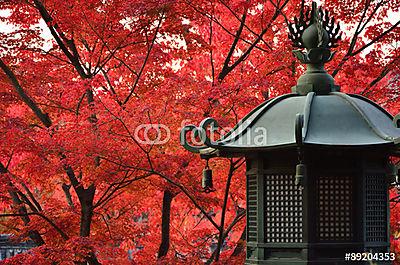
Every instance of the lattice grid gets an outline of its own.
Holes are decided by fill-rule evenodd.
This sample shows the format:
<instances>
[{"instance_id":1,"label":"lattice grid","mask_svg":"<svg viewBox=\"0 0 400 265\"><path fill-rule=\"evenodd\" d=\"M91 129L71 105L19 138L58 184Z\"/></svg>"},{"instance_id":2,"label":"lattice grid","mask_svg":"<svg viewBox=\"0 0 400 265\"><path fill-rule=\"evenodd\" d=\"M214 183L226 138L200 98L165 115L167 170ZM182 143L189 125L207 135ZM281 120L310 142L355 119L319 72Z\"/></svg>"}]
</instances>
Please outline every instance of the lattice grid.
<instances>
[{"instance_id":1,"label":"lattice grid","mask_svg":"<svg viewBox=\"0 0 400 265\"><path fill-rule=\"evenodd\" d=\"M319 241L350 241L353 237L353 202L352 190L353 184L352 177L346 176L331 176L329 177L321 176L317 178L317 205L318 209L317 218L317 233Z\"/></svg>"},{"instance_id":2,"label":"lattice grid","mask_svg":"<svg viewBox=\"0 0 400 265\"><path fill-rule=\"evenodd\" d=\"M385 179L385 177L377 175L373 176L366 176L366 238L367 242L383 242L387 241L387 199L387 189Z\"/></svg>"},{"instance_id":3,"label":"lattice grid","mask_svg":"<svg viewBox=\"0 0 400 265\"><path fill-rule=\"evenodd\" d=\"M255 243L257 240L257 176L253 175L249 175L247 178L247 221L248 225L247 232L247 238L248 242L254 241Z\"/></svg>"},{"instance_id":4,"label":"lattice grid","mask_svg":"<svg viewBox=\"0 0 400 265\"><path fill-rule=\"evenodd\" d=\"M265 241L268 243L295 243L302 242L302 191L294 184L294 175L265 175Z\"/></svg>"}]
</instances>

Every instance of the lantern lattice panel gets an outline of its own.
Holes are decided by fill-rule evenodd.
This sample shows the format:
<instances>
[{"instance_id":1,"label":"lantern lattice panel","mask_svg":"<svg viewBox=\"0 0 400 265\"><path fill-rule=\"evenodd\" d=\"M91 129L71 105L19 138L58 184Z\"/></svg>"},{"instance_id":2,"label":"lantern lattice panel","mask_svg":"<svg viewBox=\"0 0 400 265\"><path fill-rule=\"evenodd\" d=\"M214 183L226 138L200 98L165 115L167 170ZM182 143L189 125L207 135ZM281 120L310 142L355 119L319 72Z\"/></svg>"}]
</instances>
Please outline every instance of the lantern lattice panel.
<instances>
[{"instance_id":1,"label":"lantern lattice panel","mask_svg":"<svg viewBox=\"0 0 400 265\"><path fill-rule=\"evenodd\" d=\"M366 242L387 242L387 190L385 176L375 175L371 175L366 177Z\"/></svg>"},{"instance_id":2,"label":"lantern lattice panel","mask_svg":"<svg viewBox=\"0 0 400 265\"><path fill-rule=\"evenodd\" d=\"M353 200L352 196L353 182L352 177L346 176L331 176L329 177L321 176L317 178L317 224L317 234L319 241L351 241L353 238Z\"/></svg>"},{"instance_id":3,"label":"lantern lattice panel","mask_svg":"<svg viewBox=\"0 0 400 265\"><path fill-rule=\"evenodd\" d=\"M265 196L264 200L265 210L265 242L270 243L295 243L302 242L302 191L294 184L294 175L265 175Z\"/></svg>"},{"instance_id":4,"label":"lantern lattice panel","mask_svg":"<svg viewBox=\"0 0 400 265\"><path fill-rule=\"evenodd\" d=\"M248 225L247 232L247 239L249 243L251 241L256 242L257 240L257 176L255 175L249 175L247 178L247 227Z\"/></svg>"}]
</instances>

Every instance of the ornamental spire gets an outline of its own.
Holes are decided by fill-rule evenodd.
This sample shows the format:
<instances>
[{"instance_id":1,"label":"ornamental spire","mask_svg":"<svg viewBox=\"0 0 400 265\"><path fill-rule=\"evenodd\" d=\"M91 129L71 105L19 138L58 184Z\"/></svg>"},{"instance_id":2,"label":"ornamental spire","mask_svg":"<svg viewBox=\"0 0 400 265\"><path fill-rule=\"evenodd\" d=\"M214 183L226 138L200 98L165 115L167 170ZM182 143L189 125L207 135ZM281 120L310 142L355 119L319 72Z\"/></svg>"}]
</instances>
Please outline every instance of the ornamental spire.
<instances>
[{"instance_id":1,"label":"ornamental spire","mask_svg":"<svg viewBox=\"0 0 400 265\"><path fill-rule=\"evenodd\" d=\"M334 17L330 18L328 11L324 11L321 7L319 9L314 1L311 10L308 6L304 11L303 2L301 12L299 18L295 17L293 23L289 23L289 39L293 42L293 46L301 49L293 51L294 55L299 59L301 63L307 64L307 71L299 79L297 85L292 89L303 96L310 92L314 92L318 94L326 94L335 91L339 91L339 86L335 85L333 77L326 72L324 68L324 64L330 61L334 55L329 48L336 48L341 39L340 24L336 23ZM306 49L305 53L302 49Z\"/></svg>"}]
</instances>

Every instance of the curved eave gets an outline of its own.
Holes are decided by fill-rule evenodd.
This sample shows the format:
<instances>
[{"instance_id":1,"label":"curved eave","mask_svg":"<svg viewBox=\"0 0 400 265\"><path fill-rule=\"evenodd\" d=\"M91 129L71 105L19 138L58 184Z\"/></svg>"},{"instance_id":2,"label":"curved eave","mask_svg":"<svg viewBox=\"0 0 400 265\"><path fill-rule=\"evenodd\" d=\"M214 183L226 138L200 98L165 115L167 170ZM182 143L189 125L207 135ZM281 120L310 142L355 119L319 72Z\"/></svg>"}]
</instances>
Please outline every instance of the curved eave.
<instances>
[{"instance_id":1,"label":"curved eave","mask_svg":"<svg viewBox=\"0 0 400 265\"><path fill-rule=\"evenodd\" d=\"M349 95L337 92L333 92L325 96L317 96L313 93L309 93L306 97L295 94L289 94L281 96L263 103L256 108L250 113L230 132L222 139L209 145L213 150L219 150L221 154L232 153L245 153L289 148L300 145L312 147L351 149L356 148L360 149L386 147L396 152L400 152L400 129L395 127L392 122L393 118L388 112L378 105L367 98L357 95ZM247 131L256 126L268 128L263 119L263 115L283 100L287 100L283 103L292 102L287 106L294 107L288 112L293 122L297 113L303 116L303 126L300 128L301 134L300 140L295 137L296 131L296 127L293 123L289 132L293 137L276 141L277 143L261 145L243 144ZM338 108L339 106L343 120L337 119L333 110L328 107ZM279 120L273 126L286 123ZM282 110L277 111L278 107L275 107L275 113L282 113ZM282 108L282 104L277 105Z\"/></svg>"},{"instance_id":2,"label":"curved eave","mask_svg":"<svg viewBox=\"0 0 400 265\"><path fill-rule=\"evenodd\" d=\"M244 148L239 146L219 146L215 148L210 148L207 150L201 152L201 154L206 154L218 152L218 151L223 152L240 152L245 153L243 152L262 151L270 151L284 149L289 149L295 147L296 149L299 145L296 143L287 144L268 146L252 146ZM396 151L400 151L400 146L394 144L389 142L385 143L374 144L364 145L347 145L325 144L307 143L303 143L302 147L305 148L309 147L310 148L316 147L321 148L329 148L348 149L346 150L355 149L382 148L388 148L392 149Z\"/></svg>"},{"instance_id":3,"label":"curved eave","mask_svg":"<svg viewBox=\"0 0 400 265\"><path fill-rule=\"evenodd\" d=\"M223 146L219 146L216 148L207 148L201 151L199 155L203 158L220 157L229 157L242 156L247 155L252 153L271 152L278 150L284 151L297 150L298 145L296 142L291 144L277 145L273 146L255 147L250 147L242 148L244 147ZM346 151L356 151L381 150L385 150L386 153L400 158L400 145L394 145L393 143L389 143L369 145L338 145L320 144L316 144L304 143L302 148L306 149L310 148L315 149L325 150L332 149Z\"/></svg>"}]
</instances>

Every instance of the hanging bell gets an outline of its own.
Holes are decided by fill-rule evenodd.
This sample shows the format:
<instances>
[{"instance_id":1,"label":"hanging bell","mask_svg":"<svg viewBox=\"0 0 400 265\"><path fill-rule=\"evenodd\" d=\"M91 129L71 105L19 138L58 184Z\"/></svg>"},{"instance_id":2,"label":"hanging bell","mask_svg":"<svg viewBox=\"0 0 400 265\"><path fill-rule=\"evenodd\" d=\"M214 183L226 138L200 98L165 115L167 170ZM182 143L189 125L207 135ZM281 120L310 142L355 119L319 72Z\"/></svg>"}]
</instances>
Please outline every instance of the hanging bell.
<instances>
[{"instance_id":1,"label":"hanging bell","mask_svg":"<svg viewBox=\"0 0 400 265\"><path fill-rule=\"evenodd\" d=\"M204 192L209 193L212 191L213 191L212 171L208 166L203 170L202 187L204 191Z\"/></svg>"},{"instance_id":2,"label":"hanging bell","mask_svg":"<svg viewBox=\"0 0 400 265\"><path fill-rule=\"evenodd\" d=\"M298 164L296 167L296 173L295 180L295 184L300 186L303 187L304 187L305 181L306 181L307 173L306 165L304 164Z\"/></svg>"},{"instance_id":3,"label":"hanging bell","mask_svg":"<svg viewBox=\"0 0 400 265\"><path fill-rule=\"evenodd\" d=\"M387 180L388 184L396 185L396 187L399 183L398 182L398 170L396 166L391 163L388 164L387 175Z\"/></svg>"}]
</instances>

